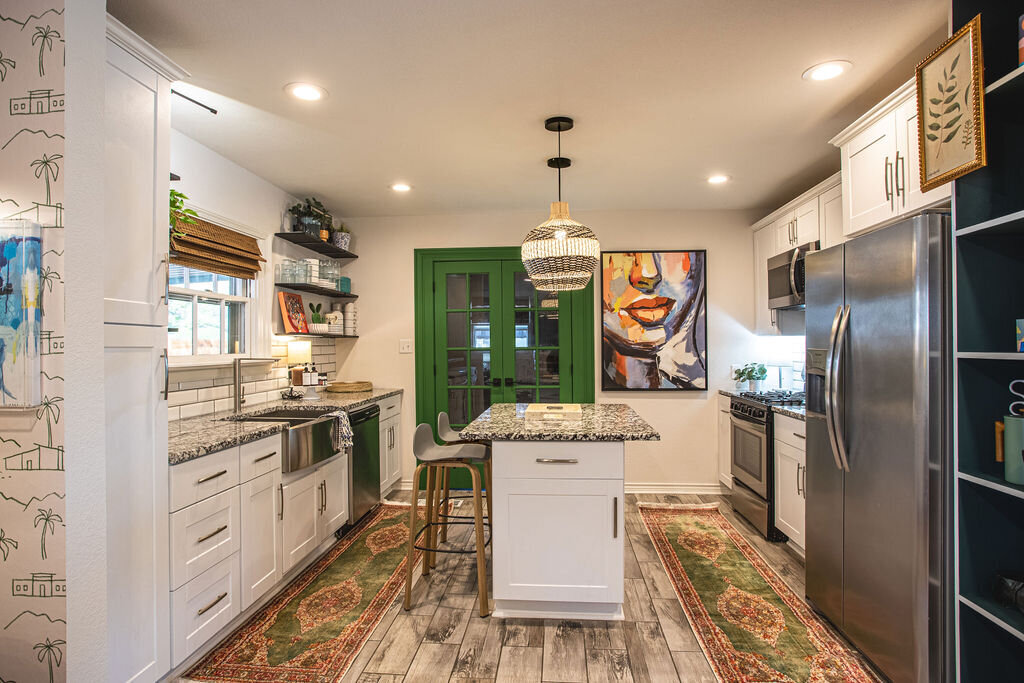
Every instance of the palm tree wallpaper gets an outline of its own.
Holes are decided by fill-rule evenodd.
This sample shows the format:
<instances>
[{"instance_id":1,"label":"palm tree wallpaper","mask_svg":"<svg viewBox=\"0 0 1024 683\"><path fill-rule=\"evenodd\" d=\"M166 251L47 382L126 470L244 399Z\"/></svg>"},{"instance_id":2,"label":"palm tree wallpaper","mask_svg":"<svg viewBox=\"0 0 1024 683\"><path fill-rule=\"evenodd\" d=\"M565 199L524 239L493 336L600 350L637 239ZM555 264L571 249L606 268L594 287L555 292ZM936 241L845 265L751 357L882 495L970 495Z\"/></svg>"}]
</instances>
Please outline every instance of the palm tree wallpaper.
<instances>
[{"instance_id":1,"label":"palm tree wallpaper","mask_svg":"<svg viewBox=\"0 0 1024 683\"><path fill-rule=\"evenodd\" d=\"M65 580L65 486L63 469L18 469L19 453L63 454L65 444L63 407L64 267L65 244L62 215L64 196L64 116L62 103L45 99L13 110L9 100L25 100L30 92L64 93L65 0L20 0L3 4L0 14L0 92L6 96L0 114L0 219L27 219L41 226L27 244L23 235L0 235L0 321L0 343L3 347L0 366L0 582L0 681L59 683L66 680L66 610L64 594L13 594L13 583L40 575ZM48 342L36 355L37 366L26 374L40 393L32 411L5 409L25 392L21 373L12 369L12 358L24 359L25 341L38 332ZM19 276L23 264L30 262L33 283ZM15 311L28 311L15 322Z\"/></svg>"}]
</instances>

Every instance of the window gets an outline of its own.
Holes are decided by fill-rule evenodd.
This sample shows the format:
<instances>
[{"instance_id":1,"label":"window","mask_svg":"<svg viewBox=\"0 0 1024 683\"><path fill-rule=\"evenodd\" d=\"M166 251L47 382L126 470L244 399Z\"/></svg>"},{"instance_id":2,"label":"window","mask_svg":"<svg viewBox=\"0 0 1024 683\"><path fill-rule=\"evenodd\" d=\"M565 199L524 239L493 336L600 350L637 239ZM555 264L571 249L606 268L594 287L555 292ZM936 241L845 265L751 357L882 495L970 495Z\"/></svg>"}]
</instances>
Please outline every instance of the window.
<instances>
[{"instance_id":1,"label":"window","mask_svg":"<svg viewBox=\"0 0 1024 683\"><path fill-rule=\"evenodd\" d=\"M253 281L227 276L172 264L169 268L168 328L169 356L201 356L243 354L247 352L247 307L253 300Z\"/></svg>"}]
</instances>

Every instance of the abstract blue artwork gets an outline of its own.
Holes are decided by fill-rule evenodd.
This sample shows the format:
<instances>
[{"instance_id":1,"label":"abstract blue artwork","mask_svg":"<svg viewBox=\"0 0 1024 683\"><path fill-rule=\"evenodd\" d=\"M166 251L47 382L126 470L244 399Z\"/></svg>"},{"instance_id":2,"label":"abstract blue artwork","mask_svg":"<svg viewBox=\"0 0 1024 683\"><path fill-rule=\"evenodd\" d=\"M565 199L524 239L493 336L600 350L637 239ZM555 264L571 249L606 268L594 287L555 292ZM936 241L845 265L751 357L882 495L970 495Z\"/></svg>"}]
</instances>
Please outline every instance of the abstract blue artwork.
<instances>
[{"instance_id":1,"label":"abstract blue artwork","mask_svg":"<svg viewBox=\"0 0 1024 683\"><path fill-rule=\"evenodd\" d=\"M0 221L0 407L30 407L39 405L41 400L40 353L40 335L42 318L40 280L42 259L40 229L39 225L29 221L18 220L14 221Z\"/></svg>"}]
</instances>

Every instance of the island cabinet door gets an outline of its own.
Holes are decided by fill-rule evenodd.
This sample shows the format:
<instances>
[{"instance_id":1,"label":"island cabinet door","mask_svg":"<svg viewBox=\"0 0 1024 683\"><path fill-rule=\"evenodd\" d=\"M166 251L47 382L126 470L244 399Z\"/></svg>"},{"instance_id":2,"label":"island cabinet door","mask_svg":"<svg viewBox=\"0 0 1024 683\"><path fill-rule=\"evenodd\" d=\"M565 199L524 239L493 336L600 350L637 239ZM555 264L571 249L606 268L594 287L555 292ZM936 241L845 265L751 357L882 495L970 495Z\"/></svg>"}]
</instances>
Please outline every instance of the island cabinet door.
<instances>
[{"instance_id":1,"label":"island cabinet door","mask_svg":"<svg viewBox=\"0 0 1024 683\"><path fill-rule=\"evenodd\" d=\"M505 600L535 600L544 601L622 603L624 590L623 519L623 481L619 479L522 479L495 479L494 521L494 598Z\"/></svg>"}]
</instances>

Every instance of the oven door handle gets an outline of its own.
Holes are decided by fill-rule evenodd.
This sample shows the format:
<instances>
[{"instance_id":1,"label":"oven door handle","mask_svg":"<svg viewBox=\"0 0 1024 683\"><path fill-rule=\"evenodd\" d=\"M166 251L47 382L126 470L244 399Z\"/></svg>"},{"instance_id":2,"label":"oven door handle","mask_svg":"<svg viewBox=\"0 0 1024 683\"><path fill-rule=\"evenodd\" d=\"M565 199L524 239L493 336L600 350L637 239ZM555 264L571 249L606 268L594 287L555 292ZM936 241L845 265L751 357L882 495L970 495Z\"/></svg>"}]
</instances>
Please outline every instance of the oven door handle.
<instances>
[{"instance_id":1,"label":"oven door handle","mask_svg":"<svg viewBox=\"0 0 1024 683\"><path fill-rule=\"evenodd\" d=\"M762 428L758 429L752 425L754 424L740 418L735 415L730 415L731 423L736 427L744 431L762 438L766 437L766 429Z\"/></svg>"},{"instance_id":2,"label":"oven door handle","mask_svg":"<svg viewBox=\"0 0 1024 683\"><path fill-rule=\"evenodd\" d=\"M832 402L834 378L835 345L836 337L843 314L843 306L837 306L830 332L829 342L826 359L824 400L825 406L825 421L831 449L837 469L844 470L843 465L838 454L838 446L834 429L834 407Z\"/></svg>"}]
</instances>

